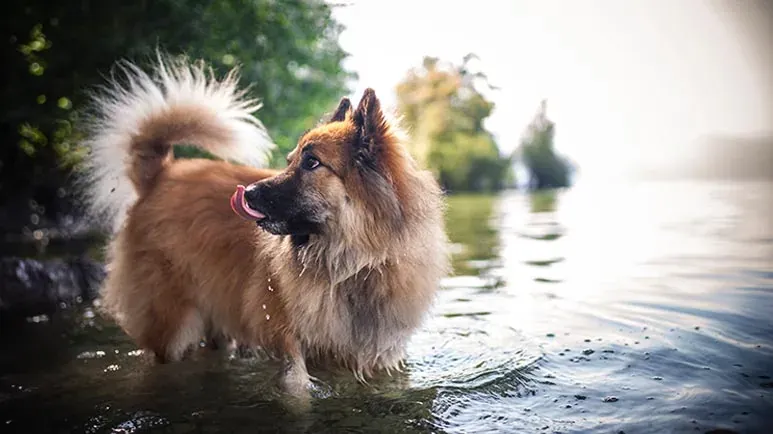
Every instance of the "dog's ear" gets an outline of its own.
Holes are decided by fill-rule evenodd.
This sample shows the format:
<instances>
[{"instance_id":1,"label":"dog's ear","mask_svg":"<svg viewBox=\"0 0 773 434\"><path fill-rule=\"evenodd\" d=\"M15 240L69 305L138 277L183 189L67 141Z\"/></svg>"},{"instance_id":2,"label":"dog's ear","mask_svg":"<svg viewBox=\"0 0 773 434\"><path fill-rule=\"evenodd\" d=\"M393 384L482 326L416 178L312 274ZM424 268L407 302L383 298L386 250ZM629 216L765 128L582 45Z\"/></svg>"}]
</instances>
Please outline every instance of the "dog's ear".
<instances>
[{"instance_id":1,"label":"dog's ear","mask_svg":"<svg viewBox=\"0 0 773 434\"><path fill-rule=\"evenodd\" d=\"M384 157L387 155L391 132L390 125L383 112L380 103L373 89L367 88L364 93L352 118L355 127L357 131L357 136L354 147L355 164L360 168L359 172L364 190L374 214L385 221L393 224L393 229L397 230L402 223L402 211L394 185L392 175L389 169L389 164Z\"/></svg>"},{"instance_id":2,"label":"dog's ear","mask_svg":"<svg viewBox=\"0 0 773 434\"><path fill-rule=\"evenodd\" d=\"M329 119L328 123L344 121L347 117L352 117L353 113L351 102L349 98L343 97L340 101L338 106L333 114Z\"/></svg>"},{"instance_id":3,"label":"dog's ear","mask_svg":"<svg viewBox=\"0 0 773 434\"><path fill-rule=\"evenodd\" d=\"M353 121L358 131L358 147L367 152L375 152L380 144L388 133L389 126L381 108L380 102L377 98L374 89L368 88L364 92L356 110L353 115Z\"/></svg>"}]
</instances>

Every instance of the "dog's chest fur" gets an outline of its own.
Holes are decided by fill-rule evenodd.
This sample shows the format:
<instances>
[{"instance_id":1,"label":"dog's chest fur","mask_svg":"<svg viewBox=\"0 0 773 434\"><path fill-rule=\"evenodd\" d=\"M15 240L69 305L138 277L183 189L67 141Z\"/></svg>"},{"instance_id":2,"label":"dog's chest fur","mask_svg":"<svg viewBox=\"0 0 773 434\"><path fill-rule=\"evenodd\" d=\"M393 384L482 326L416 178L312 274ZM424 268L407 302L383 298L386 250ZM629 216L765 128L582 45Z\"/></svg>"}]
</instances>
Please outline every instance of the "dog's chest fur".
<instances>
[{"instance_id":1,"label":"dog's chest fur","mask_svg":"<svg viewBox=\"0 0 773 434\"><path fill-rule=\"evenodd\" d=\"M315 278L313 274L301 276L295 287L302 292L294 300L288 300L286 306L290 320L305 346L309 356L333 356L356 371L367 371L374 368L394 368L401 358L405 341L417 319L414 313L400 308L399 300L395 299L389 286L391 270L386 266L361 270L354 275L332 286L327 279Z\"/></svg>"}]
</instances>

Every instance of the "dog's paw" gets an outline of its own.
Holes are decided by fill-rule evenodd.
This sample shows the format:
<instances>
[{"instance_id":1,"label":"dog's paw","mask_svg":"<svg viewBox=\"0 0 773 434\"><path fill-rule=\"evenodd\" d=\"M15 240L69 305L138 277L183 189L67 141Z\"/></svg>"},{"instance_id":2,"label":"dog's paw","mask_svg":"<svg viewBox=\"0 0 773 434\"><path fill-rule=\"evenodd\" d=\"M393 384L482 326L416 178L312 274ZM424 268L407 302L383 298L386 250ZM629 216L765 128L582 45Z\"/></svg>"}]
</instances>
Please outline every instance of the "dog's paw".
<instances>
[{"instance_id":1,"label":"dog's paw","mask_svg":"<svg viewBox=\"0 0 773 434\"><path fill-rule=\"evenodd\" d=\"M279 381L282 391L294 396L310 396L312 388L311 379L305 369L291 368L293 369L286 370L280 377Z\"/></svg>"},{"instance_id":2,"label":"dog's paw","mask_svg":"<svg viewBox=\"0 0 773 434\"><path fill-rule=\"evenodd\" d=\"M313 386L310 378L304 369L291 369L284 372L279 379L279 386L284 396L283 402L288 411L296 414L305 413L311 410L312 402L312 392Z\"/></svg>"}]
</instances>

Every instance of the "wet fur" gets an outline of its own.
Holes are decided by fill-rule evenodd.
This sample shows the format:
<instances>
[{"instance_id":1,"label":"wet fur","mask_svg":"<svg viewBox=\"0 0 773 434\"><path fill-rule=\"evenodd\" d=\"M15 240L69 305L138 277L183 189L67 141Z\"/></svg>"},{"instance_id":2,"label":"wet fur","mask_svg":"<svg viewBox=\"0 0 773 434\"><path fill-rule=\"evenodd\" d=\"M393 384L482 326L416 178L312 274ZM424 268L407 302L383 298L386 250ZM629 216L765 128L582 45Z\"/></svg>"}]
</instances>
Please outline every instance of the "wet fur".
<instances>
[{"instance_id":1,"label":"wet fur","mask_svg":"<svg viewBox=\"0 0 773 434\"><path fill-rule=\"evenodd\" d=\"M245 346L259 347L287 360L283 384L292 392L303 391L308 381L306 362L328 367L346 367L362 380L383 370L399 369L407 341L427 313L441 277L448 271L441 190L430 174L417 168L405 149L399 127L385 117L372 90L366 92L356 111L345 98L330 118L304 135L288 158L289 166L281 172L221 161L173 159L170 145L182 141L207 149L217 155L246 163L261 162L271 145L261 125L244 115L257 107L237 91L234 74L219 83L199 66L158 60L155 79L130 64L124 68L134 87L121 87L114 83L95 96L96 114L89 139L93 149L87 194L96 215L106 215L114 234L108 248L108 275L101 292L104 308L141 347L151 351L161 361L178 361L203 338L226 336ZM238 184L260 186L265 193L292 191L278 206L296 211L297 218L315 221L294 234L290 223L274 220L273 233L239 217L230 209L229 198ZM309 175L298 167L308 145L330 169ZM211 104L213 93L219 105Z\"/></svg>"}]
</instances>

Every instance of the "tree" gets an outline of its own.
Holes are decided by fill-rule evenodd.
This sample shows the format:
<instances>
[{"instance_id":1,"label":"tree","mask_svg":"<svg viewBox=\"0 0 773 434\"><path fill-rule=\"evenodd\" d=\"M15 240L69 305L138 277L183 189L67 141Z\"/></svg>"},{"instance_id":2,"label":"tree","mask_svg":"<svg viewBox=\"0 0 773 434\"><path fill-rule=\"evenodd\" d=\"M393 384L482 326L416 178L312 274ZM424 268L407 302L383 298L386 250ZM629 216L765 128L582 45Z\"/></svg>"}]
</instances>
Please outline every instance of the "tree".
<instances>
[{"instance_id":1,"label":"tree","mask_svg":"<svg viewBox=\"0 0 773 434\"><path fill-rule=\"evenodd\" d=\"M241 66L242 84L251 86L251 93L263 100L264 106L258 113L279 148L277 156L285 155L302 131L312 124L344 94L348 93L346 82L352 75L341 67L346 55L337 42L341 26L333 20L330 5L321 0L294 0L279 2L268 0L164 0L127 2L116 0L63 0L56 2L37 0L11 0L3 4L2 39L7 42L2 50L4 95L0 103L2 149L0 153L0 208L6 210L0 221L5 226L11 225L9 220L18 216L21 223L29 223L29 212L51 216L72 209L66 189L68 175L80 162L85 150L79 146L78 133L74 128L87 89L101 83L116 59L127 58L142 64L151 58L156 48L206 60L219 75L237 64ZM275 165L283 165L283 158L274 158Z\"/></svg>"},{"instance_id":2,"label":"tree","mask_svg":"<svg viewBox=\"0 0 773 434\"><path fill-rule=\"evenodd\" d=\"M469 63L475 56L471 53L463 59L461 65L446 64L434 57L425 57L421 67L412 69L397 87L398 108L412 136L411 152L419 162L433 170L444 188L451 191L492 191L501 189L510 166L509 159L501 156L492 134L484 128L484 121L494 110L494 104L486 99L476 86L490 86L484 73L472 73Z\"/></svg>"},{"instance_id":3,"label":"tree","mask_svg":"<svg viewBox=\"0 0 773 434\"><path fill-rule=\"evenodd\" d=\"M555 123L547 118L547 102L543 100L537 113L528 127L520 146L520 150L524 163L530 171L531 178L529 184L532 189L559 188L569 186L569 168L566 162L559 158L556 154L554 148Z\"/></svg>"}]
</instances>

